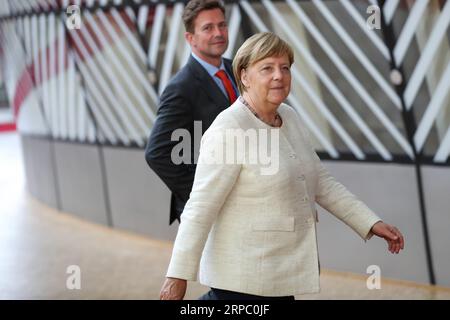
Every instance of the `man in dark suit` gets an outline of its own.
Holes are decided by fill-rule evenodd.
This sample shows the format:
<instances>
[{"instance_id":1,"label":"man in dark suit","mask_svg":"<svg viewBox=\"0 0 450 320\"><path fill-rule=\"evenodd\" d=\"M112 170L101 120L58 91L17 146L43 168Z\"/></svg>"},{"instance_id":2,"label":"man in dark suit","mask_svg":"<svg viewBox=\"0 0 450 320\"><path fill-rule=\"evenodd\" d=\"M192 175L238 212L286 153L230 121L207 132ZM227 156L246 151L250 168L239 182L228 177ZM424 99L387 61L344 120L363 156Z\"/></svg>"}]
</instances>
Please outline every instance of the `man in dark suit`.
<instances>
[{"instance_id":1,"label":"man in dark suit","mask_svg":"<svg viewBox=\"0 0 450 320\"><path fill-rule=\"evenodd\" d=\"M221 57L228 47L228 30L225 15L225 9L221 1L201 0L191 0L186 6L183 13L183 20L186 29L185 36L186 41L190 44L192 53L187 63L170 81L161 95L156 121L154 125L146 148L145 155L147 163L169 188L172 193L169 225L180 217L191 191L195 172L197 155L195 146L199 144L199 137L194 142L194 122L200 121L203 134L218 114L233 103L238 94L234 79L230 60ZM181 141L172 141L172 133L178 129L184 129L189 132L191 139L190 160L177 165L172 156L174 148Z\"/></svg>"}]
</instances>

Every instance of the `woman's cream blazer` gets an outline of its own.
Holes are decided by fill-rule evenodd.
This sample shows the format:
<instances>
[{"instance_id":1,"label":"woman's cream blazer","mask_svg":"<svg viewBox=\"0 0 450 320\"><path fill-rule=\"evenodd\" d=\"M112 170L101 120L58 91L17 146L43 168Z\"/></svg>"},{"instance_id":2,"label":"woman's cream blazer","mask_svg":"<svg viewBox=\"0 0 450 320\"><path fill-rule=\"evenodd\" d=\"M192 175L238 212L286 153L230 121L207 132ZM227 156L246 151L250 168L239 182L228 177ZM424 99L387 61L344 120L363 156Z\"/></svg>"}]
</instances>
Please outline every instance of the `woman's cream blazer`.
<instances>
[{"instance_id":1,"label":"woman's cream blazer","mask_svg":"<svg viewBox=\"0 0 450 320\"><path fill-rule=\"evenodd\" d=\"M319 274L315 208L316 202L350 227L365 240L370 237L370 229L380 219L363 203L332 177L322 165L310 142L306 129L299 116L290 106L283 104L277 109L283 121L281 128L272 128L261 121L238 99L234 104L220 114L203 136L192 192L181 216L181 222L175 242L167 276L189 280L197 280L197 273L201 283L206 286L256 295L280 296L319 292ZM248 155L261 150L261 144L251 140L256 131L259 138L269 137L270 162L256 162ZM250 141L245 148L244 156L233 148L232 139L228 139L230 132Z\"/></svg>"}]
</instances>

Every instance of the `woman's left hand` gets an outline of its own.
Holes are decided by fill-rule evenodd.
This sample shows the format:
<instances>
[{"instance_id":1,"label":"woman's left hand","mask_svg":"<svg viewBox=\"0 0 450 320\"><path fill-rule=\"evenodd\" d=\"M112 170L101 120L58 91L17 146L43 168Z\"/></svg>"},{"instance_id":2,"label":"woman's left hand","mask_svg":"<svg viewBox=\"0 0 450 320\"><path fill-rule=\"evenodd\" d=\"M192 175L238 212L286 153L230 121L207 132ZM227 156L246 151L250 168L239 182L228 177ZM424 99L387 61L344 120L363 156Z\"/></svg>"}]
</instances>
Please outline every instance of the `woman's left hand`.
<instances>
[{"instance_id":1,"label":"woman's left hand","mask_svg":"<svg viewBox=\"0 0 450 320\"><path fill-rule=\"evenodd\" d=\"M187 281L183 279L174 278L168 277L166 277L165 281L161 289L160 294L160 300L183 300L184 297L186 292L187 286Z\"/></svg>"},{"instance_id":2,"label":"woman's left hand","mask_svg":"<svg viewBox=\"0 0 450 320\"><path fill-rule=\"evenodd\" d=\"M377 236L383 238L387 241L388 245L388 250L392 253L398 254L400 250L404 249L404 238L400 231L395 227L385 223L381 221L379 221L372 226L371 232Z\"/></svg>"}]
</instances>

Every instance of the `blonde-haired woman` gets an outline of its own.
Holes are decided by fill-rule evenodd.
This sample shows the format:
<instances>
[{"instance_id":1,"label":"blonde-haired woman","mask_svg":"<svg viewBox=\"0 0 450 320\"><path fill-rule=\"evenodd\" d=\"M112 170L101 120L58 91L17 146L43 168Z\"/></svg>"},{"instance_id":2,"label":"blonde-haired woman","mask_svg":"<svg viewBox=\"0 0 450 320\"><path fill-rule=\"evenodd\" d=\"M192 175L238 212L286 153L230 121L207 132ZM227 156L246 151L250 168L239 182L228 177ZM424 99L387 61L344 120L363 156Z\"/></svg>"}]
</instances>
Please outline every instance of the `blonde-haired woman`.
<instances>
[{"instance_id":1,"label":"blonde-haired woman","mask_svg":"<svg viewBox=\"0 0 450 320\"><path fill-rule=\"evenodd\" d=\"M210 291L199 299L205 300L228 299L294 299L295 294L319 292L319 269L315 221L315 203L317 203L353 229L364 241L375 235L386 239L390 252L397 253L404 247L403 237L398 229L385 223L363 203L332 177L322 165L311 145L304 125L296 112L289 106L283 103L289 94L291 85L291 66L294 61L293 51L287 43L273 33L259 33L249 38L239 49L233 62L233 69L241 95L235 103L219 115L203 136L192 192L183 212L168 271L160 295L161 299L184 299L188 280L196 282L198 273L201 284L211 287ZM270 161L277 160L276 169L265 175L263 169L274 163L255 159L250 155L262 155L261 146L267 150L267 144L271 150ZM243 156L235 155L237 149L234 141L245 142ZM258 143L245 143L253 132L257 133ZM230 138L230 131L238 136Z\"/></svg>"}]
</instances>

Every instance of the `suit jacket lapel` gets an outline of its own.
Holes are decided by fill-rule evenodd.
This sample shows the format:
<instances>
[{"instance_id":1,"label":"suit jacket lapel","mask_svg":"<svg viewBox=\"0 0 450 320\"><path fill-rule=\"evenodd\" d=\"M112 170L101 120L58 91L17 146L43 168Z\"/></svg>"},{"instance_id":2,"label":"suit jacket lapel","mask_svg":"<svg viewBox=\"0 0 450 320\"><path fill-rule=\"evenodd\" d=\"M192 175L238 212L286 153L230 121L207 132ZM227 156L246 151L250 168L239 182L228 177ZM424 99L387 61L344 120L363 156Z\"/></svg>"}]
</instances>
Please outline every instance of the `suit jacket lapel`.
<instances>
[{"instance_id":1,"label":"suit jacket lapel","mask_svg":"<svg viewBox=\"0 0 450 320\"><path fill-rule=\"evenodd\" d=\"M228 99L220 89L205 69L191 56L190 57L188 63L190 68L197 80L201 82L201 86L200 86L203 90L214 103L218 106L226 106L230 105Z\"/></svg>"},{"instance_id":2,"label":"suit jacket lapel","mask_svg":"<svg viewBox=\"0 0 450 320\"><path fill-rule=\"evenodd\" d=\"M225 68L228 73L231 77L233 82L236 86L237 88L237 83L235 78L234 75L232 68L232 64L230 60L226 59L224 59L224 62ZM236 92L236 95L239 96L239 92Z\"/></svg>"}]
</instances>

